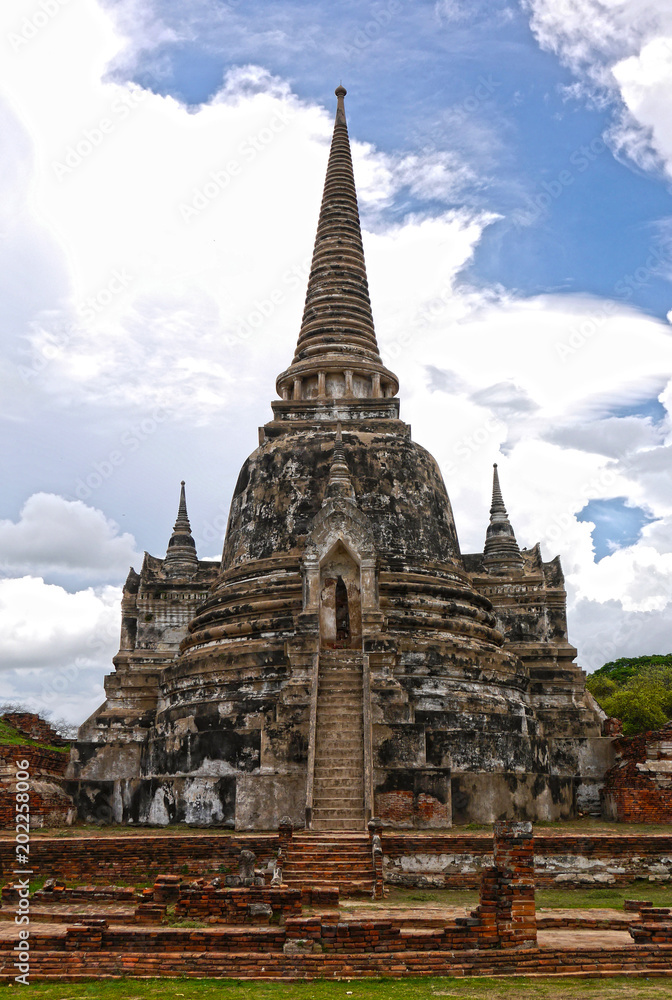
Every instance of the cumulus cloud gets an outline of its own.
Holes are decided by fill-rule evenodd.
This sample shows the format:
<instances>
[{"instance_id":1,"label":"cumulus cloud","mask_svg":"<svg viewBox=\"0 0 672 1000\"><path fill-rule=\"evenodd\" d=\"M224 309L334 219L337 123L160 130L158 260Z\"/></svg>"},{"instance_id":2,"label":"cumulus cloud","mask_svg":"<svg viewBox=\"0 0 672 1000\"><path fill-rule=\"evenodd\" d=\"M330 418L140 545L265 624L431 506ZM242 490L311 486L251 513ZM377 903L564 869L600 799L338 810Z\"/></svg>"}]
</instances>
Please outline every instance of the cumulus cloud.
<instances>
[{"instance_id":1,"label":"cumulus cloud","mask_svg":"<svg viewBox=\"0 0 672 1000\"><path fill-rule=\"evenodd\" d=\"M572 603L571 621L575 635L574 642L580 641L581 651L580 663L590 673L607 662L622 657L672 652L672 643L670 625L670 605L661 611L627 611L618 599L601 602L595 600L581 599Z\"/></svg>"},{"instance_id":2,"label":"cumulus cloud","mask_svg":"<svg viewBox=\"0 0 672 1000\"><path fill-rule=\"evenodd\" d=\"M5 165L4 233L21 234L20 241L0 241L12 282L3 321L17 348L0 374L18 401L30 392L58 420L60 411L124 413L141 404L195 426L223 413L232 426L240 423L241 403L272 396L276 373L286 367L296 339L308 274L333 113L296 96L287 82L256 65L231 68L216 95L195 108L127 82L123 69L138 57L133 1L122 4L127 19L121 30L93 0L67 6L43 33L0 63L4 120L12 131ZM570 591L570 635L582 651L591 639L591 613L606 635L623 635L623 650L660 651L649 647L669 626L669 540L672 532L669 416L666 421L615 414L624 402L655 393L672 410L672 341L669 326L616 303L578 295L538 295L524 300L502 288L470 288L463 276L494 214L450 208L466 183L477 183L455 153L385 156L367 143L352 143L365 232L369 283L383 359L401 378L402 416L413 425L413 437L436 455L446 478L464 551L482 550L490 499L492 461L498 461L506 500L521 545L542 542L545 559L561 553ZM122 580L129 562L137 562L132 536L124 534L97 509L42 493L29 498L18 522L0 522L0 556L6 571L29 578L3 581L7 696L19 700L22 684L37 699L48 671L83 664L66 693L83 714L101 700L100 680L118 644L118 591L81 590L73 594L33 577L55 572L84 575L86 581ZM534 31L579 72L599 51L610 93L625 95L642 128L650 114L656 149L665 154L657 103L634 91L642 79L650 97L666 74L650 62L663 56L644 51L665 10L646 6L647 34L632 16L633 4L532 2ZM575 520L589 499L619 496L646 507L656 519L636 545L612 553L595 566L590 524ZM384 211L408 190L429 203L426 211L389 225ZM604 19L582 35L578 9ZM30 296L16 278L32 262ZM0 10L0 30L13 31L14 16ZM142 4L168 41L172 29ZM622 62L644 52L648 67ZM651 624L646 650L634 648ZM104 649L89 646L104 631Z\"/></svg>"},{"instance_id":3,"label":"cumulus cloud","mask_svg":"<svg viewBox=\"0 0 672 1000\"><path fill-rule=\"evenodd\" d=\"M123 576L134 561L137 565L141 559L131 534L119 532L119 528L100 511L80 501L68 501L54 494L38 493L28 498L21 511L19 521L0 520L0 568L6 573L28 572L46 574L54 572L99 580L117 579Z\"/></svg>"},{"instance_id":4,"label":"cumulus cloud","mask_svg":"<svg viewBox=\"0 0 672 1000\"><path fill-rule=\"evenodd\" d=\"M36 230L35 243L48 245L66 276L48 304L41 302L22 327L24 355L17 367L17 395L25 382L36 383L64 403L78 400L90 405L163 407L182 417L204 417L245 397L262 376L268 385L283 366L299 320L334 113L296 98L287 83L258 66L231 67L219 90L208 103L193 108L124 81L105 69L123 45L118 29L92 0L81 0L77 33L88 38L87 46L73 45L68 19L54 18L46 45L39 36L2 63L0 85L24 143L13 146L13 226ZM434 153L421 159L378 153L370 144L352 142L362 214L373 231L381 228L379 214L400 190L410 188L417 198L450 201L471 176L454 153ZM445 271L464 265L489 218L462 211L433 221L433 227L414 219L369 241L372 258L388 244L414 246L418 274L438 239L450 246Z\"/></svg>"},{"instance_id":5,"label":"cumulus cloud","mask_svg":"<svg viewBox=\"0 0 672 1000\"><path fill-rule=\"evenodd\" d=\"M554 52L576 73L586 92L601 102L616 101L615 122L609 134L613 147L645 170L663 169L672 178L672 127L669 114L669 96L672 83L672 9L666 0L622 0L618 4L599 0L524 0L523 5L530 13L532 29L542 47Z\"/></svg>"},{"instance_id":6,"label":"cumulus cloud","mask_svg":"<svg viewBox=\"0 0 672 1000\"><path fill-rule=\"evenodd\" d=\"M615 458L635 452L641 448L652 447L661 443L662 432L649 418L632 417L615 417L593 420L588 424L578 421L551 428L546 434L547 440L572 448L576 448Z\"/></svg>"},{"instance_id":7,"label":"cumulus cloud","mask_svg":"<svg viewBox=\"0 0 672 1000\"><path fill-rule=\"evenodd\" d=\"M42 579L28 576L22 578L0 580L0 662L2 666L2 696L5 701L22 703L35 710L47 710L78 724L103 700L102 675L110 671L112 657L118 648L121 592L119 588L107 587L70 594L60 587L46 584Z\"/></svg>"}]
</instances>

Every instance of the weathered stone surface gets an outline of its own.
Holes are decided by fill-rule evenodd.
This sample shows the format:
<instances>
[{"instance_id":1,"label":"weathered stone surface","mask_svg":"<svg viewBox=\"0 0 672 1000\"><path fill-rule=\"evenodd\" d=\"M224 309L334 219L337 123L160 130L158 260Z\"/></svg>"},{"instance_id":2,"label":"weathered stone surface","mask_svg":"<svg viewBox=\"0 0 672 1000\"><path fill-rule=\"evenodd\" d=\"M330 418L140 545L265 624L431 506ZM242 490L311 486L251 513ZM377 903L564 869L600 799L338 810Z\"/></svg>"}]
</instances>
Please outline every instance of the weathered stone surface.
<instances>
[{"instance_id":1,"label":"weathered stone surface","mask_svg":"<svg viewBox=\"0 0 672 1000\"><path fill-rule=\"evenodd\" d=\"M260 430L259 446L244 463L232 499L221 565L197 560L183 492L165 560L146 555L140 575L132 571L124 588L121 648L106 684L107 702L83 725L70 776L79 782L79 815L113 817L121 822L192 823L272 830L286 813L297 827L362 830L374 811L386 826L432 828L511 817L552 820L575 815L579 803L593 805L606 758L585 741L601 737L601 715L586 690L566 633L564 578L558 560L543 563L539 548L519 550L496 477L484 553L462 556L446 487L434 458L411 439L410 427L399 418L398 379L380 361L370 305L341 88L301 332L291 366L278 377L272 420Z\"/></svg>"}]
</instances>

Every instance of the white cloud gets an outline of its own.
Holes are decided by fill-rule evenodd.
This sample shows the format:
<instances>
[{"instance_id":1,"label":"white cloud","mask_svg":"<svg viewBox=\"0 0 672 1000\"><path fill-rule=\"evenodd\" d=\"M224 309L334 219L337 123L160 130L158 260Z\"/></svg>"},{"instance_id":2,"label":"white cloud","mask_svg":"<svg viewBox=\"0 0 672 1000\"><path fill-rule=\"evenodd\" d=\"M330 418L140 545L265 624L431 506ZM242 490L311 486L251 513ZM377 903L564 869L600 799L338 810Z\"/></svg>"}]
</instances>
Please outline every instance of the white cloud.
<instances>
[{"instance_id":1,"label":"white cloud","mask_svg":"<svg viewBox=\"0 0 672 1000\"><path fill-rule=\"evenodd\" d=\"M58 264L66 273L50 303L35 312L21 331L29 354L18 371L16 394L25 382L36 382L63 403L79 400L91 404L169 408L181 416L204 416L241 399L262 376L269 385L283 366L298 325L334 113L296 99L287 84L257 66L232 68L211 103L190 109L170 98L110 79L103 70L123 42L93 0L81 0L76 37L87 37L87 45L74 45L70 21L56 17L45 33L2 64L0 86L31 144L13 151L16 199L11 224L36 228L35 249L58 248ZM454 154L433 154L423 160L382 155L367 143L352 142L362 213L375 229L379 211L406 185L420 198L452 198L470 174ZM448 251L454 262L466 240L473 246L486 222L462 212L432 223L444 242L458 238L457 250ZM435 233L410 220L392 238L398 248L407 227L412 241L421 229L417 273L435 245Z\"/></svg>"},{"instance_id":2,"label":"white cloud","mask_svg":"<svg viewBox=\"0 0 672 1000\"><path fill-rule=\"evenodd\" d=\"M0 257L8 265L10 320L4 320L29 353L9 359L2 374L16 399L37 398L56 422L65 406L93 416L157 408L194 426L223 413L233 427L239 422L241 403L272 397L275 375L289 363L299 324L334 113L296 98L288 84L256 66L232 70L209 105L190 108L104 75L120 54L132 58L118 30L93 0L71 4L36 37L0 65L9 126L5 233L22 234L20 258ZM620 621L653 622L651 636L671 617L669 425L609 415L623 402L656 392L672 375L671 328L620 304L583 296L548 295L522 300L504 290L466 288L461 277L494 214L452 210L432 217L408 217L394 227L384 224L381 210L409 185L416 196L452 200L469 177L455 154L383 156L371 144L353 142L370 287L383 358L401 376L402 416L413 425L413 437L437 457L446 477L464 550L482 549L495 459L520 545L542 541L546 559L561 552L571 594L570 639L585 647L591 638L590 608L598 608L605 632L618 636ZM12 696L25 688L40 697L45 670L63 669L79 658L84 666L68 697L84 711L74 688L108 672L117 646L118 592L80 591L74 595L44 582L1 581L6 602L5 661L14 665ZM0 554L13 574L62 571L104 580L122 576L135 558L133 537L120 533L101 511L40 493L27 501L19 523L0 523ZM622 65L620 87L664 155L654 90L667 78L648 39L612 7L590 2L552 5L535 0L535 28L542 42L560 52L580 71L594 50L603 53L605 67L644 53L644 63ZM591 497L622 496L647 506L658 520L646 528L639 544L605 558L594 568L590 525L573 517ZM583 36L577 10L601 17ZM90 650L103 623L111 636L103 649ZM29 296L17 277L34 260ZM0 31L12 30L11 14L0 10ZM642 24L651 24L657 5L648 6ZM672 385L659 398L672 410Z\"/></svg>"},{"instance_id":3,"label":"white cloud","mask_svg":"<svg viewBox=\"0 0 672 1000\"><path fill-rule=\"evenodd\" d=\"M0 580L0 659L4 669L22 666L35 668L56 666L65 660L70 661L80 657L87 664L97 661L101 650L118 649L120 588L106 587L99 591L89 589L72 594L58 586L47 584L40 578L27 576L22 578Z\"/></svg>"},{"instance_id":4,"label":"white cloud","mask_svg":"<svg viewBox=\"0 0 672 1000\"><path fill-rule=\"evenodd\" d=\"M38 493L28 498L21 512L19 521L0 520L0 568L7 573L27 572L73 574L79 577L100 580L113 580L124 576L133 561L139 566L140 556L137 551L133 537L127 533L120 534L118 527L101 512L79 501L68 501L57 495Z\"/></svg>"},{"instance_id":5,"label":"white cloud","mask_svg":"<svg viewBox=\"0 0 672 1000\"><path fill-rule=\"evenodd\" d=\"M618 600L610 600L603 603L595 600L582 599L573 605L571 618L574 634L579 636L582 651L580 661L583 668L591 672L605 663L621 657L646 655L672 652L672 642L670 624L672 608L669 604L663 611L626 611Z\"/></svg>"},{"instance_id":6,"label":"white cloud","mask_svg":"<svg viewBox=\"0 0 672 1000\"><path fill-rule=\"evenodd\" d=\"M121 590L109 586L95 591L90 589L73 594L35 577L0 580L0 662L2 666L2 701L19 702L34 710L51 712L78 724L103 700L102 675L110 671L112 655L118 650Z\"/></svg>"},{"instance_id":7,"label":"white cloud","mask_svg":"<svg viewBox=\"0 0 672 1000\"><path fill-rule=\"evenodd\" d=\"M531 14L531 27L541 46L558 54L598 100L617 100L618 108L615 123L610 135L613 145L643 169L656 170L663 165L668 176L672 178L672 121L669 114L669 96L672 83L672 8L667 0L524 0L523 5Z\"/></svg>"},{"instance_id":8,"label":"white cloud","mask_svg":"<svg viewBox=\"0 0 672 1000\"><path fill-rule=\"evenodd\" d=\"M579 646L579 661L593 649L589 620L578 610L587 603L604 605L613 635L620 635L620 617L647 612L657 624L651 635L660 635L664 622L672 635L672 562L669 543L672 533L672 465L669 459L672 347L668 326L623 306L580 296L543 296L522 301L508 295L477 307L475 297L456 321L453 297L445 307L426 314L396 362L402 376L403 416L412 423L414 438L435 454L446 477L463 551L482 551L488 517L492 461L498 461L505 498L520 545L530 547L540 540L546 560L560 553L569 591L570 640ZM645 506L657 520L644 528L640 542L595 562L590 524L575 519L590 498L627 497L629 503ZM669 415L657 425L650 418L611 416L609 412L658 395ZM603 661L586 663L593 669Z\"/></svg>"},{"instance_id":9,"label":"white cloud","mask_svg":"<svg viewBox=\"0 0 672 1000\"><path fill-rule=\"evenodd\" d=\"M653 447L661 443L661 430L654 426L649 418L631 417L612 417L600 420L595 419L587 423L581 420L552 428L545 435L548 440L566 447L575 448L614 458L632 453L642 448Z\"/></svg>"}]
</instances>

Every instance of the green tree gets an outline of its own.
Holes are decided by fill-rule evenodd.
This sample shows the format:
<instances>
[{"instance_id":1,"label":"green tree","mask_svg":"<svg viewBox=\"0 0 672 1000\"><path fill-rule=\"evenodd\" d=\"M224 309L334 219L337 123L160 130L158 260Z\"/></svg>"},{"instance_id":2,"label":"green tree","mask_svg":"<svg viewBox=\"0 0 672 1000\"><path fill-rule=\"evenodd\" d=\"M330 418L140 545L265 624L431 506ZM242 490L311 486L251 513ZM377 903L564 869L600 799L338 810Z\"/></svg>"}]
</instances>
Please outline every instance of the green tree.
<instances>
[{"instance_id":1,"label":"green tree","mask_svg":"<svg viewBox=\"0 0 672 1000\"><path fill-rule=\"evenodd\" d=\"M607 714L622 720L624 735L632 735L660 728L672 718L672 654L631 658L624 658L608 663L587 678L587 687Z\"/></svg>"}]
</instances>

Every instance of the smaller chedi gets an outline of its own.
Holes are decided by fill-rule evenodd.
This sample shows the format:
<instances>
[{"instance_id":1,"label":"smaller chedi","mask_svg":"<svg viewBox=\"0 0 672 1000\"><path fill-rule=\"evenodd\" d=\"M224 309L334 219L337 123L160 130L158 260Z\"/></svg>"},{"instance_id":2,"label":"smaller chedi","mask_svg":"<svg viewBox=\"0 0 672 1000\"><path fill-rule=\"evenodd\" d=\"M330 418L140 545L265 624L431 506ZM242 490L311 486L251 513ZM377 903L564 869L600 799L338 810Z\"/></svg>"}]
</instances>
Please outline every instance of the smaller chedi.
<instances>
[{"instance_id":1,"label":"smaller chedi","mask_svg":"<svg viewBox=\"0 0 672 1000\"><path fill-rule=\"evenodd\" d=\"M177 521L164 560L146 555L140 573L131 570L124 588L120 650L105 682L107 701L82 725L69 774L80 818L135 823L222 825L242 830L274 828L282 816L313 830L362 829L373 814L390 827L439 828L472 821L560 819L599 809L599 793L611 756L611 740L601 734L603 715L588 692L567 636L565 589L559 559L543 562L539 547L520 549L508 517L495 466L491 512L482 553L462 554L446 489L436 461L411 438L410 427L400 419L399 382L379 356L369 295L344 105L345 90L341 86L303 318L293 361L278 377L272 419L260 431L258 447L244 463L232 499L221 564L197 559L182 484Z\"/></svg>"}]
</instances>

